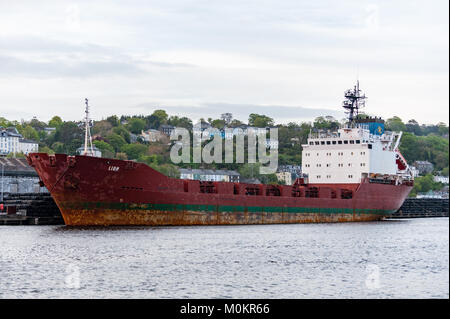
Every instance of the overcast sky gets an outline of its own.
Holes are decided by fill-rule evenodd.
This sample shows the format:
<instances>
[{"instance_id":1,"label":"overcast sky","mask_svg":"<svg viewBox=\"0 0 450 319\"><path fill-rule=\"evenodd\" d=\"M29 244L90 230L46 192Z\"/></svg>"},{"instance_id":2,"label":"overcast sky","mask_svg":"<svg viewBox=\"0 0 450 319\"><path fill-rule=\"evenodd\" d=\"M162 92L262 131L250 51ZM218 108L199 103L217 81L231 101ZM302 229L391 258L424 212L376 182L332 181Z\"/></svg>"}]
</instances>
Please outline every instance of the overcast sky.
<instances>
[{"instance_id":1,"label":"overcast sky","mask_svg":"<svg viewBox=\"0 0 450 319\"><path fill-rule=\"evenodd\" d=\"M218 1L171 0L149 1L20 1L0 0L0 116L13 120L30 119L34 116L46 121L57 114L65 120L78 120L84 116L84 98L88 97L92 106L92 117L99 120L113 114L151 114L156 107L166 109L169 114L200 118L217 117L224 112L232 112L236 119L247 120L249 113L261 113L274 117L277 123L306 120L322 115L344 116L341 106L344 91L354 85L357 77L368 98L365 112L386 118L397 115L404 120L415 119L421 123L449 122L449 31L448 0L418 1L411 0L379 1L234 0Z\"/></svg>"}]
</instances>

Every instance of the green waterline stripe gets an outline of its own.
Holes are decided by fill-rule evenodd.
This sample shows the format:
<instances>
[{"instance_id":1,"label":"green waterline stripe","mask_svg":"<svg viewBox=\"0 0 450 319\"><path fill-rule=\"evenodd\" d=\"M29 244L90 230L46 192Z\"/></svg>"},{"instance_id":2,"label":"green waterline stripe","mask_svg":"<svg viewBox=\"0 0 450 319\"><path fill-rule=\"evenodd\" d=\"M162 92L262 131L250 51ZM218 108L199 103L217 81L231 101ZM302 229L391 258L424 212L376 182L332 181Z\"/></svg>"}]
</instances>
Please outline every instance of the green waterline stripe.
<instances>
[{"instance_id":1,"label":"green waterline stripe","mask_svg":"<svg viewBox=\"0 0 450 319\"><path fill-rule=\"evenodd\" d=\"M208 205L176 204L155 204L119 203L97 202L64 202L59 204L62 208L71 209L84 209L88 210L95 209L135 210L181 211L223 212L238 212L242 213L246 211L250 213L259 213L263 212L268 213L310 213L333 214L368 214L387 215L396 212L392 210L367 209L330 208L304 207L285 207L269 206L265 207L255 206L247 206Z\"/></svg>"}]
</instances>

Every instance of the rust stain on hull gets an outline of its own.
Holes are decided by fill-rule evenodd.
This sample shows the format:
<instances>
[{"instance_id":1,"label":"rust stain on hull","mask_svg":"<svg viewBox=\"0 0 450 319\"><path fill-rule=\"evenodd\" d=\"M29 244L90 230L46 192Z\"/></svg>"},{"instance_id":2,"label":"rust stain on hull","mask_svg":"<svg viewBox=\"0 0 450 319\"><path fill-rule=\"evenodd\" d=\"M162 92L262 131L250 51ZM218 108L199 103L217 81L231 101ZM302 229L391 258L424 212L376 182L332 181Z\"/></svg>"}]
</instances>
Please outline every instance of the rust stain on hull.
<instances>
[{"instance_id":1,"label":"rust stain on hull","mask_svg":"<svg viewBox=\"0 0 450 319\"><path fill-rule=\"evenodd\" d=\"M332 214L310 213L280 213L254 212L250 213L222 212L175 211L173 212L149 210L92 210L66 210L62 214L66 225L75 226L98 225L106 226L123 225L175 226L190 225L229 225L274 224L302 223L345 222L356 222L382 220L385 216L374 214Z\"/></svg>"}]
</instances>

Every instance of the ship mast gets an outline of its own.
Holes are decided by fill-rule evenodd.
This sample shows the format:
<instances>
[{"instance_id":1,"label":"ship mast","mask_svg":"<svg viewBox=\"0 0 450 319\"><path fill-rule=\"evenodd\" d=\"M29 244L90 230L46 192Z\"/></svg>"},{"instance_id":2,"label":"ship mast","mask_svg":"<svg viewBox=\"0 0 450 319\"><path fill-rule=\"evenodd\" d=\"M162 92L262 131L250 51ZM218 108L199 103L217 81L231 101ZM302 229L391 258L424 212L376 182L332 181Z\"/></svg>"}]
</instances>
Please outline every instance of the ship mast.
<instances>
[{"instance_id":1,"label":"ship mast","mask_svg":"<svg viewBox=\"0 0 450 319\"><path fill-rule=\"evenodd\" d=\"M83 155L89 155L93 156L94 154L92 144L92 138L90 132L89 113L89 109L88 100L89 99L85 98L86 109L85 110L86 115L85 118L85 133L84 150ZM89 154L88 151L88 141L89 143Z\"/></svg>"},{"instance_id":2,"label":"ship mast","mask_svg":"<svg viewBox=\"0 0 450 319\"><path fill-rule=\"evenodd\" d=\"M353 90L351 89L345 91L345 96L346 100L345 101L344 100L342 105L347 111L346 113L348 114L349 126L351 125L354 120L355 116L359 115L359 109L365 106L365 101L366 97L359 88L359 80L358 80L356 85L355 85Z\"/></svg>"}]
</instances>

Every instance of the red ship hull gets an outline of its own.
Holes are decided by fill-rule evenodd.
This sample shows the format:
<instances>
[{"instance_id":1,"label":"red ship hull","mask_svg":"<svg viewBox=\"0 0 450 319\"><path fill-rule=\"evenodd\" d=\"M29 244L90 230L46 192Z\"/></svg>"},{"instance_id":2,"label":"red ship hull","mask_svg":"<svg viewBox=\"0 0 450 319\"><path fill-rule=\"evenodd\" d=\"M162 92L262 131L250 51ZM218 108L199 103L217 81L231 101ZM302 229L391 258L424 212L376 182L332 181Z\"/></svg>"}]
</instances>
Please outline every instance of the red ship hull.
<instances>
[{"instance_id":1,"label":"red ship hull","mask_svg":"<svg viewBox=\"0 0 450 319\"><path fill-rule=\"evenodd\" d=\"M144 164L126 161L85 156L69 156L62 154L50 155L43 153L33 153L28 156L28 163L34 167L46 187L50 192L61 212L66 225L219 225L330 222L365 221L379 220L399 209L412 188L412 182L397 185L376 183L365 180L359 184L336 184L296 185L292 186L233 183L227 182L205 182L168 178Z\"/></svg>"}]
</instances>

